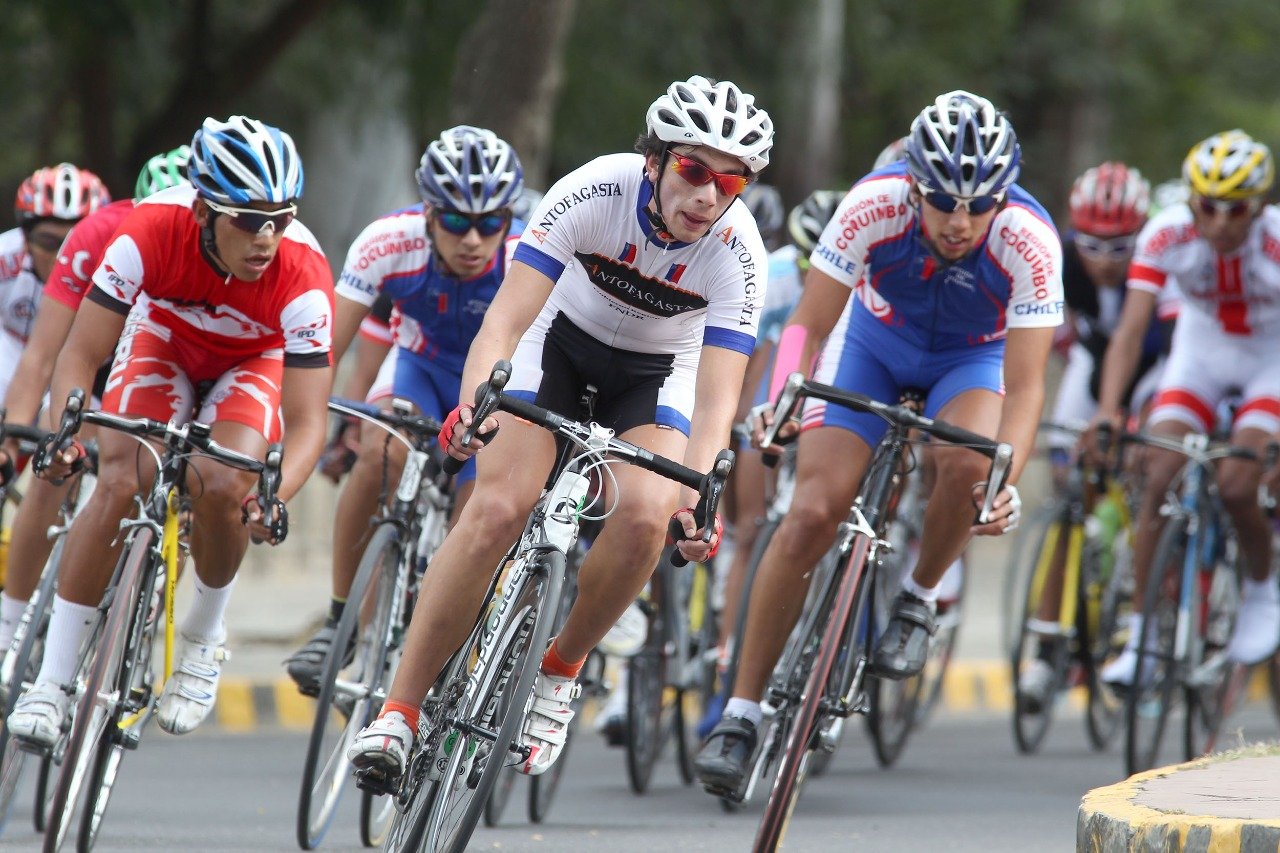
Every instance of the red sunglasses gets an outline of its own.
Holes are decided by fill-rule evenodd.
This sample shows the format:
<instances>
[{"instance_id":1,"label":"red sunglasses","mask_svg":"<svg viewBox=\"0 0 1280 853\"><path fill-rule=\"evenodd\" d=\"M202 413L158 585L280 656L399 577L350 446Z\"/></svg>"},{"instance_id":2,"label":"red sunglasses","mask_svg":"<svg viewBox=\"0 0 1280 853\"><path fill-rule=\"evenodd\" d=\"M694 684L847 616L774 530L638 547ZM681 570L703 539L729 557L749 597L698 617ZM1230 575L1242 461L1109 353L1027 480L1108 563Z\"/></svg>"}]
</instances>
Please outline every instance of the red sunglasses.
<instances>
[{"instance_id":1,"label":"red sunglasses","mask_svg":"<svg viewBox=\"0 0 1280 853\"><path fill-rule=\"evenodd\" d=\"M704 186L714 180L720 193L730 197L741 194L750 182L750 178L744 175L716 172L700 162L672 151L670 154L673 160L671 169L692 186Z\"/></svg>"}]
</instances>

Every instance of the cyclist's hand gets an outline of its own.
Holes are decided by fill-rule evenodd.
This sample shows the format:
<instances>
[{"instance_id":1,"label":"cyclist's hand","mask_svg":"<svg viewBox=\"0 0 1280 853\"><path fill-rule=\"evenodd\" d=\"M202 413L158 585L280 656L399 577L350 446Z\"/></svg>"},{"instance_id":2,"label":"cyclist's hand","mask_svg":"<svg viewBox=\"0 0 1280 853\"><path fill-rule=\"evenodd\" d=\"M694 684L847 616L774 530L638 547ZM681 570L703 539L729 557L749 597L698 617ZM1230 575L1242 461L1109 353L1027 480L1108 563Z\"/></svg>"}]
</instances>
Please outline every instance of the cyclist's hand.
<instances>
[{"instance_id":1,"label":"cyclist's hand","mask_svg":"<svg viewBox=\"0 0 1280 853\"><path fill-rule=\"evenodd\" d=\"M273 534L272 519L264 511L258 495L254 493L246 497L242 503L242 523L248 527L251 539L255 544L267 543L273 545L279 545L284 539L284 535L287 531L287 512L283 503L276 501L272 514L277 525L277 530L281 531L279 535Z\"/></svg>"},{"instance_id":2,"label":"cyclist's hand","mask_svg":"<svg viewBox=\"0 0 1280 853\"><path fill-rule=\"evenodd\" d=\"M767 454L777 456L783 453L783 446L793 440L800 430L800 423L798 419L793 417L779 429L775 441L767 448L762 449L761 445L764 439L766 429L773 423L774 411L772 404L766 403L753 408L749 416L749 422L753 447Z\"/></svg>"},{"instance_id":3,"label":"cyclist's hand","mask_svg":"<svg viewBox=\"0 0 1280 853\"><path fill-rule=\"evenodd\" d=\"M1079 438L1076 450L1092 468L1106 467L1110 462L1103 454L1099 445L1099 433L1105 430L1110 430L1112 450L1114 453L1114 446L1121 433L1123 421L1118 413L1107 414L1101 413L1095 416Z\"/></svg>"},{"instance_id":4,"label":"cyclist's hand","mask_svg":"<svg viewBox=\"0 0 1280 853\"><path fill-rule=\"evenodd\" d=\"M461 443L464 432L472 423L473 405L464 403L455 407L444 420L438 441L442 449L449 455L461 461L467 460L493 439L498 431L498 421L492 416L487 418L477 431L470 445L465 447Z\"/></svg>"},{"instance_id":5,"label":"cyclist's hand","mask_svg":"<svg viewBox=\"0 0 1280 853\"><path fill-rule=\"evenodd\" d=\"M1016 529L1020 521L1022 504L1017 488L1012 485L1006 485L995 498L991 510L985 523L972 525L970 532L974 535L999 536ZM985 496L986 482L981 482L973 485L972 496L975 509L980 510Z\"/></svg>"},{"instance_id":6,"label":"cyclist's hand","mask_svg":"<svg viewBox=\"0 0 1280 853\"><path fill-rule=\"evenodd\" d=\"M342 476L349 472L356 461L359 448L359 421L344 421L323 450L316 467L319 473L337 484Z\"/></svg>"},{"instance_id":7,"label":"cyclist's hand","mask_svg":"<svg viewBox=\"0 0 1280 853\"><path fill-rule=\"evenodd\" d=\"M72 438L68 444L51 456L50 464L42 471L38 473L39 477L56 485L61 484L64 479L80 470L83 466L87 454L83 446L78 439Z\"/></svg>"},{"instance_id":8,"label":"cyclist's hand","mask_svg":"<svg viewBox=\"0 0 1280 853\"><path fill-rule=\"evenodd\" d=\"M690 562L704 562L715 555L723 538L723 529L721 517L717 512L714 522L714 530L709 543L702 540L706 528L699 528L695 520L693 508L687 507L675 512L672 517L669 531L674 544L684 559ZM683 530L683 539L677 534L677 530Z\"/></svg>"}]
</instances>

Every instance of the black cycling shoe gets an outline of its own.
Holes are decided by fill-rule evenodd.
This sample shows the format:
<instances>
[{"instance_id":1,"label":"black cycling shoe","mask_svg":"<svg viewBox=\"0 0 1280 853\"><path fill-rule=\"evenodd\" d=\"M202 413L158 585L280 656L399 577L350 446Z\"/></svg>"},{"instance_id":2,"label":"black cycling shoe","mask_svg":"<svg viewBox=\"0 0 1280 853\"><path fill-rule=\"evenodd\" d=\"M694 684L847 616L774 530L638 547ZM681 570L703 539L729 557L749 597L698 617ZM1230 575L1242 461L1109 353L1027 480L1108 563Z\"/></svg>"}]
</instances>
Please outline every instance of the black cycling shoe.
<instances>
[{"instance_id":1,"label":"black cycling shoe","mask_svg":"<svg viewBox=\"0 0 1280 853\"><path fill-rule=\"evenodd\" d=\"M308 640L306 644L285 661L286 671L296 684L303 695L314 697L319 694L319 681L324 669L326 658L331 647L336 629L336 621L329 620ZM349 642L343 665L350 665L354 657L355 643Z\"/></svg>"},{"instance_id":2,"label":"black cycling shoe","mask_svg":"<svg viewBox=\"0 0 1280 853\"><path fill-rule=\"evenodd\" d=\"M869 675L892 680L901 680L920 674L926 661L930 638L936 631L934 603L926 601L904 590L900 592L893 602L890 620L875 649L869 669Z\"/></svg>"},{"instance_id":3,"label":"black cycling shoe","mask_svg":"<svg viewBox=\"0 0 1280 853\"><path fill-rule=\"evenodd\" d=\"M734 716L727 716L722 718L709 734L706 741L694 761L695 775L709 792L721 796L737 797L751 769L750 763L757 744L757 730L755 724L745 718Z\"/></svg>"}]
</instances>

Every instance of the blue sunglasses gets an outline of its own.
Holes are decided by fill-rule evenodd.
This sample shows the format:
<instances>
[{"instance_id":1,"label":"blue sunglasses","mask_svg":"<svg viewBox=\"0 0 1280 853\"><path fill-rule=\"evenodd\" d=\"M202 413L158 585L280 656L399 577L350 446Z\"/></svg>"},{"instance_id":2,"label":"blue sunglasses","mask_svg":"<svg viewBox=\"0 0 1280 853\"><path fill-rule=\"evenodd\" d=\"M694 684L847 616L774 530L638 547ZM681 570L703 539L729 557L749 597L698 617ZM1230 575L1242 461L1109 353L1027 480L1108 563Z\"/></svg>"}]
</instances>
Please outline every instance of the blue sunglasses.
<instances>
[{"instance_id":1,"label":"blue sunglasses","mask_svg":"<svg viewBox=\"0 0 1280 853\"><path fill-rule=\"evenodd\" d=\"M920 191L923 198L930 206L943 213L952 214L958 207L962 207L969 215L979 215L987 213L999 205L1004 199L1004 194L966 198L953 196L945 193L929 190L921 186Z\"/></svg>"}]
</instances>

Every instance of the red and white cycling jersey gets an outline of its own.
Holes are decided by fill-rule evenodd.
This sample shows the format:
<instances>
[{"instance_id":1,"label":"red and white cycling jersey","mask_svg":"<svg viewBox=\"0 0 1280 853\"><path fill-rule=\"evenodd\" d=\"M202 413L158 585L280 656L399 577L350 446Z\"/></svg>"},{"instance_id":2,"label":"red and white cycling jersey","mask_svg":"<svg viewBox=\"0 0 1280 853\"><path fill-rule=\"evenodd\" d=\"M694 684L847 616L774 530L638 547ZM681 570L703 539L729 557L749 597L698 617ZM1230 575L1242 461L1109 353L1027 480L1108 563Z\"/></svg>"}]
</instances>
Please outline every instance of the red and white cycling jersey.
<instances>
[{"instance_id":1,"label":"red and white cycling jersey","mask_svg":"<svg viewBox=\"0 0 1280 853\"><path fill-rule=\"evenodd\" d=\"M321 366L329 363L334 298L331 271L314 235L296 219L286 229L273 262L256 283L218 275L202 254L200 230L191 211L194 189L177 186L145 199L122 223L93 276L94 288L88 298L121 313L132 312L187 346L196 346L208 356L210 374L217 375L239 362L282 346L285 366Z\"/></svg>"},{"instance_id":2,"label":"red and white cycling jersey","mask_svg":"<svg viewBox=\"0 0 1280 853\"><path fill-rule=\"evenodd\" d=\"M35 273L22 230L15 228L0 234L0 330L21 345L25 344L35 317L40 295L41 283Z\"/></svg>"},{"instance_id":3,"label":"red and white cycling jersey","mask_svg":"<svg viewBox=\"0 0 1280 853\"><path fill-rule=\"evenodd\" d=\"M44 286L44 295L76 311L91 287L93 274L101 262L106 248L120 225L134 209L134 203L130 198L111 203L77 223L71 230L59 251L57 260Z\"/></svg>"},{"instance_id":4,"label":"red and white cycling jersey","mask_svg":"<svg viewBox=\"0 0 1280 853\"><path fill-rule=\"evenodd\" d=\"M1129 272L1128 286L1163 295L1175 283L1182 301L1180 323L1191 311L1212 322L1205 325L1232 336L1274 337L1280 345L1280 208L1268 205L1256 218L1242 247L1230 255L1220 256L1199 235L1188 205L1176 205L1161 212L1143 227Z\"/></svg>"}]
</instances>

